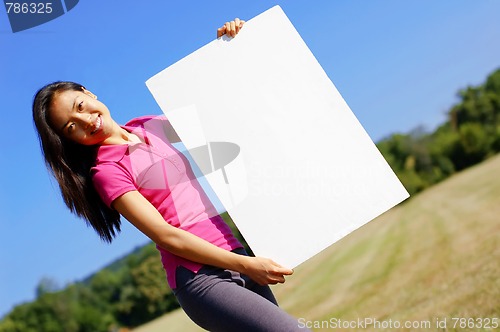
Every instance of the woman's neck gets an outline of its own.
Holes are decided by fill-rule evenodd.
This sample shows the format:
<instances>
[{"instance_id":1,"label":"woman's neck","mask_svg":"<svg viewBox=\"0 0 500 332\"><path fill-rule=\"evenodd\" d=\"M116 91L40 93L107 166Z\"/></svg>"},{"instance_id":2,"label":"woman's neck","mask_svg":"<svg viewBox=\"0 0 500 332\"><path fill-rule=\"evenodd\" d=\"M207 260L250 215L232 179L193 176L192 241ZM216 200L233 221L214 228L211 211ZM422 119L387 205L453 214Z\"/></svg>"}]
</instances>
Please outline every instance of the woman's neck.
<instances>
[{"instance_id":1,"label":"woman's neck","mask_svg":"<svg viewBox=\"0 0 500 332\"><path fill-rule=\"evenodd\" d=\"M137 140L141 141L140 140L137 136L129 132L120 126L115 122L113 120L112 129L110 134L102 143L102 145L112 145L131 144L129 143L134 142Z\"/></svg>"}]
</instances>

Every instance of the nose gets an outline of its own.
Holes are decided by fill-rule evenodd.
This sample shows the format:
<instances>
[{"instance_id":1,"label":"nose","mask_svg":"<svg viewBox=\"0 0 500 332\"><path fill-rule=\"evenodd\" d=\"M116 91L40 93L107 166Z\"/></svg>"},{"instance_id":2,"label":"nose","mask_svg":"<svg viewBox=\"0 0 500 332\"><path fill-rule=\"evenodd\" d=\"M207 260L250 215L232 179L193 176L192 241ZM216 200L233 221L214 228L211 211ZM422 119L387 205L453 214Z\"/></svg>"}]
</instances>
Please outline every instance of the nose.
<instances>
[{"instance_id":1,"label":"nose","mask_svg":"<svg viewBox=\"0 0 500 332\"><path fill-rule=\"evenodd\" d=\"M89 128L92 124L91 114L77 113L73 116L75 117L74 121L78 124L85 130Z\"/></svg>"}]
</instances>

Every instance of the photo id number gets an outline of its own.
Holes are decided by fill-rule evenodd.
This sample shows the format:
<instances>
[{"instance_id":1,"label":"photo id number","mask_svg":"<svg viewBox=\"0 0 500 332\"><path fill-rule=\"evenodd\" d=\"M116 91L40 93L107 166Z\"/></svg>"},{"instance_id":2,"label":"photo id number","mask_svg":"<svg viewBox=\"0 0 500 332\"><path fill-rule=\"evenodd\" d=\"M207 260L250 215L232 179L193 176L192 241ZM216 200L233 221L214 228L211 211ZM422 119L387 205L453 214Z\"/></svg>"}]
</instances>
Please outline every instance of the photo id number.
<instances>
[{"instance_id":1,"label":"photo id number","mask_svg":"<svg viewBox=\"0 0 500 332\"><path fill-rule=\"evenodd\" d=\"M12 2L8 2L4 4L6 5L7 14L13 13L16 14L48 14L52 13L52 2L40 3L28 3Z\"/></svg>"}]
</instances>

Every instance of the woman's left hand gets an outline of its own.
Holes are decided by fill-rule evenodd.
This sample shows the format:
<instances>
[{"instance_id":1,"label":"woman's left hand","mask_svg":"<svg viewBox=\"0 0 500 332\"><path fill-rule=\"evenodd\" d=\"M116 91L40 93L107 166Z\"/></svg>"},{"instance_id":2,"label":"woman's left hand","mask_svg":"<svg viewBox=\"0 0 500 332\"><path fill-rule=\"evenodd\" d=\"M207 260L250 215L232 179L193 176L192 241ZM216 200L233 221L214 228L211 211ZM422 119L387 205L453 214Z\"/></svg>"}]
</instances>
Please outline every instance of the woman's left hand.
<instances>
[{"instance_id":1,"label":"woman's left hand","mask_svg":"<svg viewBox=\"0 0 500 332\"><path fill-rule=\"evenodd\" d=\"M245 22L244 20L240 20L239 18L235 18L233 21L227 22L221 27L217 30L217 38L222 37L220 36L226 35L229 37L235 37L239 32L243 26Z\"/></svg>"}]
</instances>

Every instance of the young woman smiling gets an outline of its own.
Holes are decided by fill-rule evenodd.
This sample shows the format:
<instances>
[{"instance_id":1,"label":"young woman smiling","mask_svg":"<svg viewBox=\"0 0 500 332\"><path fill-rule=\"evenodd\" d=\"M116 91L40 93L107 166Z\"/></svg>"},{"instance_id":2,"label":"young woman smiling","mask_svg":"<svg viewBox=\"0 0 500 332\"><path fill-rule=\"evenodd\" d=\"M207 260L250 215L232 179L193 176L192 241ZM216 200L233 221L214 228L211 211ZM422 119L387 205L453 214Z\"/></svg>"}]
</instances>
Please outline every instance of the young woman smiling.
<instances>
[{"instance_id":1,"label":"young woman smiling","mask_svg":"<svg viewBox=\"0 0 500 332\"><path fill-rule=\"evenodd\" d=\"M180 141L165 116L146 116L135 118L122 127L114 121L107 107L91 92L81 85L73 82L55 82L45 86L36 93L33 104L33 116L46 164L58 182L64 200L69 209L87 221L104 241L111 242L120 230L120 214L156 243L161 255L168 282L182 307L195 323L204 328L213 331L291 331L300 330L297 320L279 308L268 284L284 283L286 275L290 275L294 272L267 258L248 256L242 246L218 214L197 180L185 156L171 144ZM227 35L235 37L245 22L235 18L218 29L217 36Z\"/></svg>"}]
</instances>

